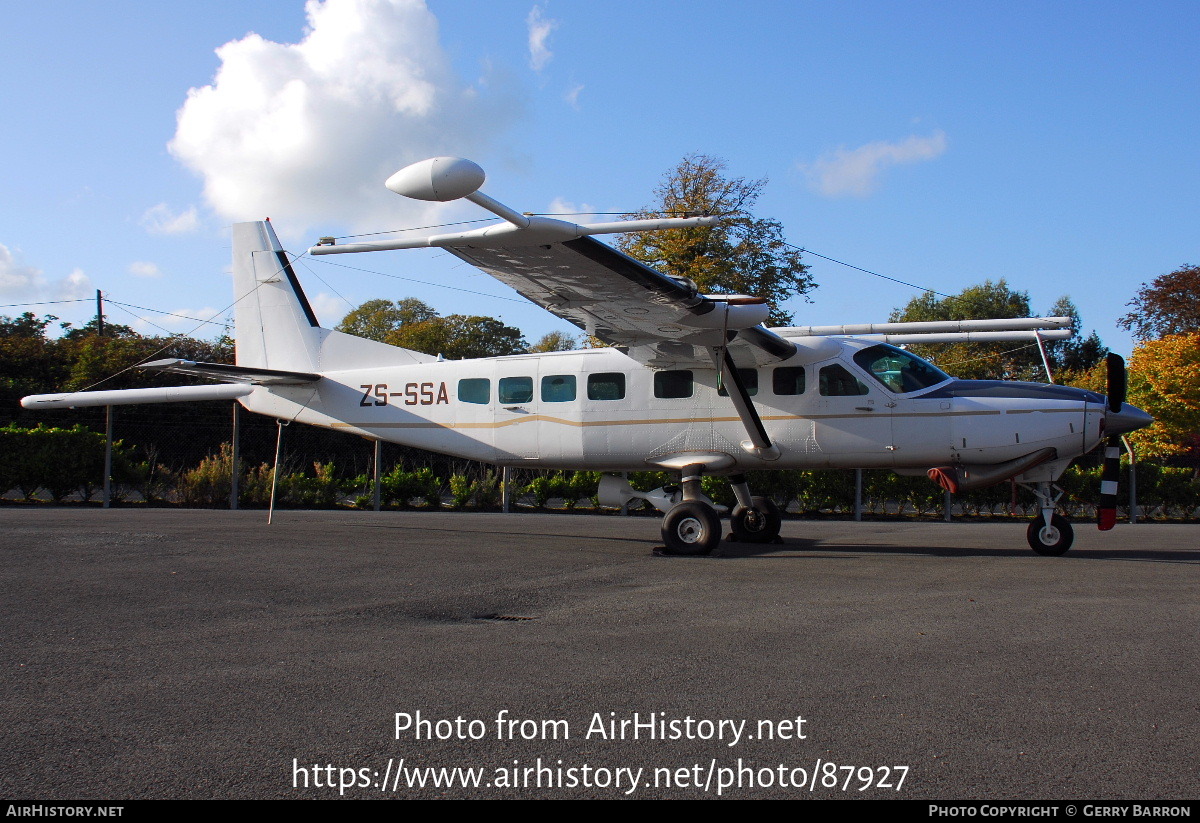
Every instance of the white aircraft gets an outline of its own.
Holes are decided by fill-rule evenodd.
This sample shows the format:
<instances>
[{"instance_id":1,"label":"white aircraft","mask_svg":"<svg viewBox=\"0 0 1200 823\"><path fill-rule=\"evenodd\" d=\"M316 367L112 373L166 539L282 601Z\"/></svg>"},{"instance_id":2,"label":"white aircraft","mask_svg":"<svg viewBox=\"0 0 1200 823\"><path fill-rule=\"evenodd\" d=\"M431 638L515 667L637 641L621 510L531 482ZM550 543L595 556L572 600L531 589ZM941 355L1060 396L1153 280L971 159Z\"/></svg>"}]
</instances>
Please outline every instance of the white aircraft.
<instances>
[{"instance_id":1,"label":"white aircraft","mask_svg":"<svg viewBox=\"0 0 1200 823\"><path fill-rule=\"evenodd\" d=\"M31 396L21 400L26 409L233 398L254 412L499 465L616 472L663 468L680 472L681 484L643 493L611 474L601 482L601 501L614 506L640 496L664 513L662 535L669 553L709 554L721 538L720 508L703 494L700 479L705 473L727 477L738 502L730 517L733 538L751 542L771 542L780 531L780 514L771 499L753 496L743 473L753 469L887 468L903 474L925 473L952 492L1013 480L1034 491L1042 510L1028 527L1028 543L1038 554L1061 555L1073 543L1071 525L1054 511L1062 492L1053 484L1072 460L1111 438L1153 422L1148 414L1125 403L1123 361L1111 361L1109 397L1076 388L1032 383L957 380L895 344L968 340L1061 339L1070 335L1069 318L765 329L768 307L759 296L700 294L693 282L665 276L590 236L711 224L714 216L580 225L517 213L479 191L485 175L476 164L460 158L431 158L398 171L385 184L399 194L426 201L470 200L502 218L486 228L407 240L338 245L329 237L308 251L315 255L438 246L481 269L611 347L455 362L321 328L269 221L233 226L236 366L166 359L142 367L215 379L224 384ZM1101 502L1104 529L1115 519L1115 460L1110 460Z\"/></svg>"}]
</instances>

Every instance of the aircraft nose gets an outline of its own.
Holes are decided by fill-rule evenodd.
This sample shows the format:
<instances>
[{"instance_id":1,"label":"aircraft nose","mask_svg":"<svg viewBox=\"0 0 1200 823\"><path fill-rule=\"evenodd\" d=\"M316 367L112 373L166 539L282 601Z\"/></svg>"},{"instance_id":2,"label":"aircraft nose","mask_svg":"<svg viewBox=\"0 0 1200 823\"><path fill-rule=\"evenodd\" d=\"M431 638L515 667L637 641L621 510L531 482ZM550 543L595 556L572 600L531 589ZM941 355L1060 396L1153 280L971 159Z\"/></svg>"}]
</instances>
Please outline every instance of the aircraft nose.
<instances>
[{"instance_id":1,"label":"aircraft nose","mask_svg":"<svg viewBox=\"0 0 1200 823\"><path fill-rule=\"evenodd\" d=\"M1106 411L1105 420L1105 433L1109 436L1121 435L1152 424L1154 420L1152 416L1146 412L1127 403L1123 403L1119 412Z\"/></svg>"}]
</instances>

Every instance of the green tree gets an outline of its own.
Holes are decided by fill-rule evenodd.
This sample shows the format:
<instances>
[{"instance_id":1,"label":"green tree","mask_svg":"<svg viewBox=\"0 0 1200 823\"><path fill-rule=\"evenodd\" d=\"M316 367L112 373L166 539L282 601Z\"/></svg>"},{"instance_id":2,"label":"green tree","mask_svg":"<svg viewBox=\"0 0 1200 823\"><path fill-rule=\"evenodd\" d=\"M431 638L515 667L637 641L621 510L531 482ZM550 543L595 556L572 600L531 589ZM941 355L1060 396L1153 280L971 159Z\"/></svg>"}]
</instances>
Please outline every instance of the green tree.
<instances>
[{"instance_id":1,"label":"green tree","mask_svg":"<svg viewBox=\"0 0 1200 823\"><path fill-rule=\"evenodd\" d=\"M1185 265L1174 271L1156 278L1149 284L1143 283L1134 299L1127 304L1134 309L1119 320L1118 324L1131 331L1140 340L1149 340L1177 334L1184 334L1200 331L1200 267Z\"/></svg>"},{"instance_id":2,"label":"green tree","mask_svg":"<svg viewBox=\"0 0 1200 823\"><path fill-rule=\"evenodd\" d=\"M1069 382L1073 377L1087 372L1103 362L1108 351L1094 329L1086 338L1082 334L1082 324L1077 307L1067 296L1062 296L1051 308L1047 315L1053 317L1065 316L1072 318L1071 328L1075 335L1065 340L1049 341L1045 343L1048 358L1052 365L1056 382Z\"/></svg>"},{"instance_id":3,"label":"green tree","mask_svg":"<svg viewBox=\"0 0 1200 823\"><path fill-rule=\"evenodd\" d=\"M52 315L47 315L42 318L37 318L32 312L26 312L17 317L0 316L0 339L22 338L27 339L44 339L47 326L59 318Z\"/></svg>"},{"instance_id":4,"label":"green tree","mask_svg":"<svg viewBox=\"0 0 1200 823\"><path fill-rule=\"evenodd\" d=\"M999 343L915 344L909 347L914 353L929 360L953 375L966 379L1007 379L1044 381L1046 376L1037 344L1010 341ZM889 318L892 322L915 322L1019 318L1032 316L1028 293L1013 290L1003 278L995 282L988 280L981 284L967 287L959 294L943 297L927 292L911 300L904 308L894 311ZM1073 374L1084 372L1094 366L1108 352L1094 332L1084 340L1079 339L1080 320L1077 309L1069 298L1064 296L1057 301L1047 315L1071 317L1076 336L1066 341L1046 342L1047 358L1057 381L1061 371Z\"/></svg>"},{"instance_id":5,"label":"green tree","mask_svg":"<svg viewBox=\"0 0 1200 823\"><path fill-rule=\"evenodd\" d=\"M398 301L379 299L368 300L347 314L335 329L342 332L382 342L386 340L389 334L402 326L427 321L438 317L437 312L421 300L414 298L405 298Z\"/></svg>"},{"instance_id":6,"label":"green tree","mask_svg":"<svg viewBox=\"0 0 1200 823\"><path fill-rule=\"evenodd\" d=\"M621 235L616 244L626 253L669 276L694 280L701 292L747 294L765 298L771 308L768 325L783 326L792 323L792 315L781 307L792 296L805 296L815 285L798 249L785 243L782 225L776 220L756 217L750 212L766 183L766 179L752 180L725 177L725 161L709 156L694 153L683 158L675 168L666 173L655 192L655 205L625 216L628 220L661 216L718 215L722 218L718 225Z\"/></svg>"},{"instance_id":7,"label":"green tree","mask_svg":"<svg viewBox=\"0 0 1200 823\"><path fill-rule=\"evenodd\" d=\"M529 348L520 331L491 317L458 315L440 316L432 307L415 297L395 301L376 299L367 301L346 315L338 325L337 330L412 350L454 359L489 357L525 353Z\"/></svg>"},{"instance_id":8,"label":"green tree","mask_svg":"<svg viewBox=\"0 0 1200 823\"><path fill-rule=\"evenodd\" d=\"M527 343L518 329L510 327L491 317L456 315L450 315L402 325L388 334L383 342L429 354L439 354L448 359L465 359L500 356L524 353L527 349Z\"/></svg>"},{"instance_id":9,"label":"green tree","mask_svg":"<svg viewBox=\"0 0 1200 823\"><path fill-rule=\"evenodd\" d=\"M576 350L577 345L576 338L572 335L559 331L551 331L529 347L529 353L541 353Z\"/></svg>"},{"instance_id":10,"label":"green tree","mask_svg":"<svg viewBox=\"0 0 1200 823\"><path fill-rule=\"evenodd\" d=\"M77 329L68 323L62 323L63 332L62 338L68 340L80 340L85 338L100 335L100 325L97 319L93 319ZM105 322L103 326L103 337L110 338L134 339L142 337L133 328L127 325Z\"/></svg>"}]
</instances>

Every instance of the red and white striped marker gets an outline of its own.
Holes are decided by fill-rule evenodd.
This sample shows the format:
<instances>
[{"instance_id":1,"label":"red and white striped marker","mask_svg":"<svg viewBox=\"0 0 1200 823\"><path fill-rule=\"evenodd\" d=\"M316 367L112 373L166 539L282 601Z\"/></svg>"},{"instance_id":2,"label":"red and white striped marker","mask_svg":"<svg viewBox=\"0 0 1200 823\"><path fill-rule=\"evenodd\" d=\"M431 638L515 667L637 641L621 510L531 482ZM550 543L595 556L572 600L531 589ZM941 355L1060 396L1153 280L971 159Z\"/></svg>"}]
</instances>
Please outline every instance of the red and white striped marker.
<instances>
[{"instance_id":1,"label":"red and white striped marker","mask_svg":"<svg viewBox=\"0 0 1200 823\"><path fill-rule=\"evenodd\" d=\"M1097 510L1098 526L1099 530L1110 530L1115 526L1116 518L1117 495L1120 466L1120 438L1115 436L1109 438L1106 446L1101 478L1100 495Z\"/></svg>"}]
</instances>

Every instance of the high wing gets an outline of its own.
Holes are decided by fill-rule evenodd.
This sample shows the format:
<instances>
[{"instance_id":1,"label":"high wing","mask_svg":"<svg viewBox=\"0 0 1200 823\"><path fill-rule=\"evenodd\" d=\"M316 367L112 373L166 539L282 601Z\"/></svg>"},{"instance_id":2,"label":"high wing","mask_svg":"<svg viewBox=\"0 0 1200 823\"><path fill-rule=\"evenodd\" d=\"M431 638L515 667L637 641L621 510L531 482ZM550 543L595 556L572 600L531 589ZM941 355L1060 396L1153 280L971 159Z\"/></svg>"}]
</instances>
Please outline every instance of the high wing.
<instances>
[{"instance_id":1,"label":"high wing","mask_svg":"<svg viewBox=\"0 0 1200 823\"><path fill-rule=\"evenodd\" d=\"M713 225L719 220L711 216L654 219L585 224L519 213L477 190L485 178L479 166L465 159L442 157L414 163L393 175L386 184L392 191L414 199L443 202L464 198L496 214L504 222L473 230L398 240L337 244L334 238L323 238L309 253L319 255L425 247L442 248L517 290L523 296L603 342L620 348L633 358L654 368L706 367L729 356L740 366L761 365L791 356L796 346L761 326L770 312L764 298L741 295L701 295L691 281L669 277L598 241L591 235Z\"/></svg>"},{"instance_id":2,"label":"high wing","mask_svg":"<svg viewBox=\"0 0 1200 823\"><path fill-rule=\"evenodd\" d=\"M765 315L765 302L754 298L699 294L693 284L666 276L615 249L587 236L559 243L512 246L446 246L447 251L496 278L535 303L601 341L625 350L632 358L658 369L713 365L710 349L728 340L731 352L740 365L761 365L793 351L783 340L773 353L755 344L754 333L743 339L740 333L754 327L746 324ZM756 332L765 340L775 336L760 326Z\"/></svg>"}]
</instances>

